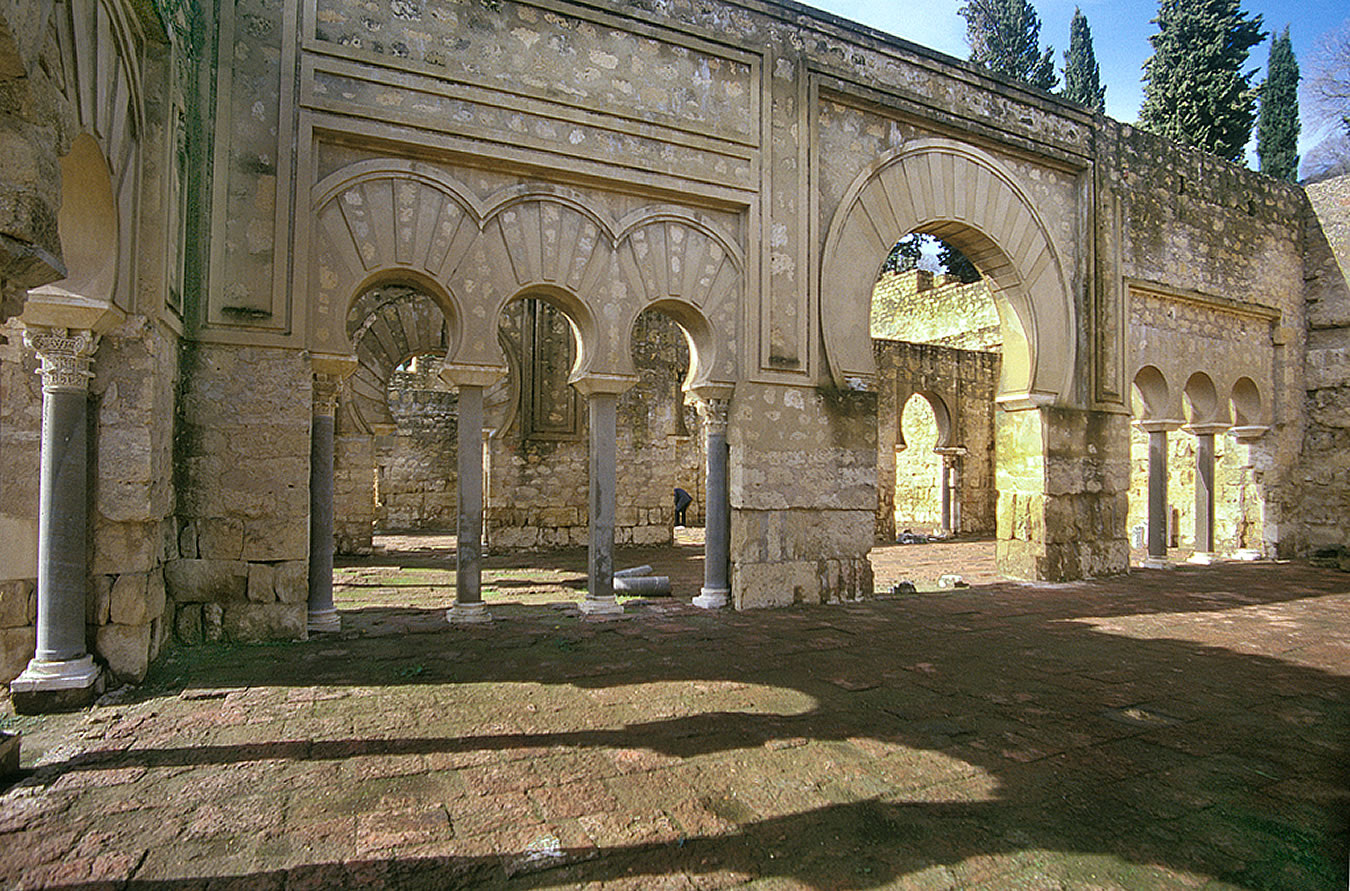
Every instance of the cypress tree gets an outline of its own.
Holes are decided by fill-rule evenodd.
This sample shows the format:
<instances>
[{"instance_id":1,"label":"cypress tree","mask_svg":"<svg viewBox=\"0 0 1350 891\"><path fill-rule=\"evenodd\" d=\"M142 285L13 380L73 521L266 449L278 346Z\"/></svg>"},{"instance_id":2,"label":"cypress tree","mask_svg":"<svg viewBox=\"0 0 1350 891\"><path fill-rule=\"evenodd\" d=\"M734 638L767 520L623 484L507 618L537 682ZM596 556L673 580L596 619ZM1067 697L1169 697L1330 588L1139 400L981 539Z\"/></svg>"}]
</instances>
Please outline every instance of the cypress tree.
<instances>
[{"instance_id":1,"label":"cypress tree","mask_svg":"<svg viewBox=\"0 0 1350 891\"><path fill-rule=\"evenodd\" d=\"M1141 125L1165 137L1203 149L1231 161L1240 161L1255 118L1255 88L1250 83L1256 71L1242 73L1250 48L1264 40L1261 15L1249 20L1239 6L1239 0L1159 0L1158 32L1149 38L1155 52L1144 64L1144 99L1140 112Z\"/></svg>"},{"instance_id":2,"label":"cypress tree","mask_svg":"<svg viewBox=\"0 0 1350 891\"><path fill-rule=\"evenodd\" d=\"M938 260L948 274L955 276L962 282L967 284L980 281L982 277L975 265L958 249L952 245L939 239Z\"/></svg>"},{"instance_id":3,"label":"cypress tree","mask_svg":"<svg viewBox=\"0 0 1350 891\"><path fill-rule=\"evenodd\" d=\"M1099 113L1104 113L1104 102L1105 86L1100 83L1100 73L1093 46L1091 33L1087 19L1080 9L1076 8L1070 26L1069 47L1065 54L1064 81L1065 86L1063 94L1067 99L1083 105Z\"/></svg>"},{"instance_id":4,"label":"cypress tree","mask_svg":"<svg viewBox=\"0 0 1350 891\"><path fill-rule=\"evenodd\" d=\"M1283 32L1272 40L1265 78L1259 89L1260 102L1257 129L1257 152L1262 173L1291 182L1295 181L1299 162L1297 145L1300 128L1298 101L1299 68L1292 49L1288 25Z\"/></svg>"},{"instance_id":5,"label":"cypress tree","mask_svg":"<svg viewBox=\"0 0 1350 891\"><path fill-rule=\"evenodd\" d=\"M890 273L907 271L917 268L919 261L922 257L923 235L911 234L899 240L893 248L882 267L882 273Z\"/></svg>"},{"instance_id":6,"label":"cypress tree","mask_svg":"<svg viewBox=\"0 0 1350 891\"><path fill-rule=\"evenodd\" d=\"M958 12L967 20L967 41L971 48L970 60L991 70L1044 90L1052 90L1058 82L1053 63L1053 48L1047 48L1043 53L1039 47L1040 19L1034 8L1025 0L969 0Z\"/></svg>"}]
</instances>

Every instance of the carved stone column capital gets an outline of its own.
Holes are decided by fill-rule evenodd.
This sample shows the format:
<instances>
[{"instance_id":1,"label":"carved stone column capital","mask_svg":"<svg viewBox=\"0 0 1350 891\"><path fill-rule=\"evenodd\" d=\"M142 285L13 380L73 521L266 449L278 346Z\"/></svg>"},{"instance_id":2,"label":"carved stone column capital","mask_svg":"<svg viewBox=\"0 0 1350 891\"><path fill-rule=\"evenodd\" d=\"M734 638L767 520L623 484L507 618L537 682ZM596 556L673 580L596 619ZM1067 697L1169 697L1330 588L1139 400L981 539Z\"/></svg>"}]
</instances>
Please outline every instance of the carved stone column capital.
<instances>
[{"instance_id":1,"label":"carved stone column capital","mask_svg":"<svg viewBox=\"0 0 1350 891\"><path fill-rule=\"evenodd\" d=\"M709 433L726 435L729 419L730 398L702 396L698 396L696 405L701 421Z\"/></svg>"},{"instance_id":2,"label":"carved stone column capital","mask_svg":"<svg viewBox=\"0 0 1350 891\"><path fill-rule=\"evenodd\" d=\"M343 377L338 375L316 372L313 377L313 411L316 416L335 417L336 407L342 387Z\"/></svg>"},{"instance_id":3,"label":"carved stone column capital","mask_svg":"<svg viewBox=\"0 0 1350 891\"><path fill-rule=\"evenodd\" d=\"M43 392L75 391L80 392L87 391L92 374L90 367L99 337L90 330L36 327L30 326L25 329L24 338L26 345L35 351L42 362L40 370L43 380Z\"/></svg>"}]
</instances>

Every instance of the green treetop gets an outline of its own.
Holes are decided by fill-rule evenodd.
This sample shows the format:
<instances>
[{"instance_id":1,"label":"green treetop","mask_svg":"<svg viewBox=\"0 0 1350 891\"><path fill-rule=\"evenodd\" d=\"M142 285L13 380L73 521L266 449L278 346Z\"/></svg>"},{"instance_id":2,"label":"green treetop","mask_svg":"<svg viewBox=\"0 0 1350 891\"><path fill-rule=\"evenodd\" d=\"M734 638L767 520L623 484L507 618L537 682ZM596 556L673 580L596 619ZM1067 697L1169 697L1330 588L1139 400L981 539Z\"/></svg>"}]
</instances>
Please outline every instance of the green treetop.
<instances>
[{"instance_id":1,"label":"green treetop","mask_svg":"<svg viewBox=\"0 0 1350 891\"><path fill-rule=\"evenodd\" d=\"M1144 64L1144 101L1140 111L1140 124L1155 133L1218 155L1226 160L1239 161L1252 130L1256 92L1251 82L1255 72L1242 73L1250 48L1265 39L1260 15L1250 20L1239 7L1239 0L1159 0L1158 32L1150 37L1155 52Z\"/></svg>"},{"instance_id":2,"label":"green treetop","mask_svg":"<svg viewBox=\"0 0 1350 891\"><path fill-rule=\"evenodd\" d=\"M1283 32L1272 40L1265 78L1259 89L1260 106L1257 127L1257 152L1262 172L1274 177L1292 182L1296 179L1299 161L1297 146L1300 129L1298 99L1299 67L1293 52L1288 25Z\"/></svg>"},{"instance_id":3,"label":"green treetop","mask_svg":"<svg viewBox=\"0 0 1350 891\"><path fill-rule=\"evenodd\" d=\"M1034 8L1025 0L968 0L958 11L967 20L967 41L971 49L970 60L993 71L1016 79L1043 90L1052 90L1058 82L1053 63L1053 48L1047 48L1043 53L1039 47L1040 19Z\"/></svg>"},{"instance_id":4,"label":"green treetop","mask_svg":"<svg viewBox=\"0 0 1350 891\"><path fill-rule=\"evenodd\" d=\"M1105 107L1104 102L1105 86L1100 83L1100 71L1094 52L1091 33L1087 19L1080 9L1076 8L1070 26L1069 48L1065 54L1064 81L1064 97L1103 114Z\"/></svg>"}]
</instances>

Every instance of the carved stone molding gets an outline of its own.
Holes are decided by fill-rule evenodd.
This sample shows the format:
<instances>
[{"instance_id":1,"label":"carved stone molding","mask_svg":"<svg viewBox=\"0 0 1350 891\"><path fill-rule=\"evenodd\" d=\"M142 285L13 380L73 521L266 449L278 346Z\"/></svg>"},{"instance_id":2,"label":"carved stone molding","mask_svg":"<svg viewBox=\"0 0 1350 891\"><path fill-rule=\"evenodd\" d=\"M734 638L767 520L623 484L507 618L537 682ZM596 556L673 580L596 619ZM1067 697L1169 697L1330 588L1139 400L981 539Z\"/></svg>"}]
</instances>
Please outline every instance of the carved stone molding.
<instances>
[{"instance_id":1,"label":"carved stone molding","mask_svg":"<svg viewBox=\"0 0 1350 891\"><path fill-rule=\"evenodd\" d=\"M25 344L34 350L42 362L40 370L43 380L44 392L73 391L83 392L88 390L89 382L93 375L90 368L99 337L89 330L74 330L27 327L24 336Z\"/></svg>"}]
</instances>

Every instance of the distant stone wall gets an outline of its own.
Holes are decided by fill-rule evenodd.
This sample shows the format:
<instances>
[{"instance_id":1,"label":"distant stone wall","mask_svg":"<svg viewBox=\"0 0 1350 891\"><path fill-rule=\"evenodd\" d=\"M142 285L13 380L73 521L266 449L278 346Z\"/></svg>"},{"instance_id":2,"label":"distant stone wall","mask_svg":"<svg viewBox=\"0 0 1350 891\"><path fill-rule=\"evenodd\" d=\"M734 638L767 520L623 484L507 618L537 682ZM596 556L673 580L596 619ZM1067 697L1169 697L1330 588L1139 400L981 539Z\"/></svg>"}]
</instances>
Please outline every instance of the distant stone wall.
<instances>
[{"instance_id":1,"label":"distant stone wall","mask_svg":"<svg viewBox=\"0 0 1350 891\"><path fill-rule=\"evenodd\" d=\"M375 438L375 523L378 531L455 531L457 524L457 452L458 412L456 392L439 378L440 360L423 358L411 363L411 370L395 371L389 387L390 411L398 427L393 434Z\"/></svg>"},{"instance_id":2,"label":"distant stone wall","mask_svg":"<svg viewBox=\"0 0 1350 891\"><path fill-rule=\"evenodd\" d=\"M960 505L960 534L985 535L994 533L996 492L994 479L995 401L1002 358L996 353L954 349L950 347L874 339L873 349L878 369L878 424L876 537L891 541L907 522L915 532L928 531L940 523L939 457L931 451L938 444L935 426L921 441L911 442L901 429L912 429L916 419L903 419L902 411L914 394L924 393L917 403L925 425L936 424L929 399L941 402L951 418L950 432L946 446L965 448L965 454L955 458L959 466L957 497Z\"/></svg>"},{"instance_id":3,"label":"distant stone wall","mask_svg":"<svg viewBox=\"0 0 1350 891\"><path fill-rule=\"evenodd\" d=\"M919 343L932 343L965 350L996 351L1002 346L1002 334L999 317L987 284L982 281L967 284L954 277L921 269L914 269L902 272L882 274L873 291L870 325L872 338Z\"/></svg>"}]
</instances>

